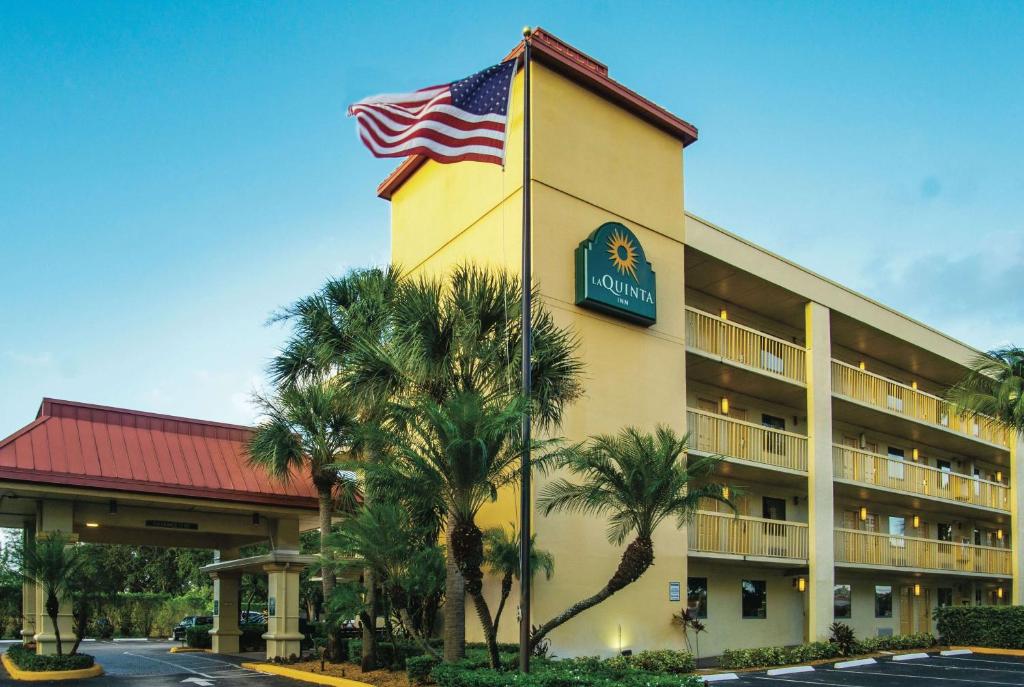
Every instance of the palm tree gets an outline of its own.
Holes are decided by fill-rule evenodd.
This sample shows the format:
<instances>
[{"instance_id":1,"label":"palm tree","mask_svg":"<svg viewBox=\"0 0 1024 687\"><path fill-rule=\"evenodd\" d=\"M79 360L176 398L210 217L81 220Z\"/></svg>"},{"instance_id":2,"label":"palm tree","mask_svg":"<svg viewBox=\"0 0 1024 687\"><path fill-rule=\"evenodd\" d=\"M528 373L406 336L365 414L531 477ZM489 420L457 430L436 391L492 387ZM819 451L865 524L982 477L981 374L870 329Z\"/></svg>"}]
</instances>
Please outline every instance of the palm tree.
<instances>
[{"instance_id":1,"label":"palm tree","mask_svg":"<svg viewBox=\"0 0 1024 687\"><path fill-rule=\"evenodd\" d=\"M632 540L623 553L616 571L602 589L568 608L535 630L530 643L535 647L551 631L639 579L654 562L653 533L666 518L674 518L678 527L692 520L702 499L708 498L732 505L723 495L721 485L707 481L722 458L715 456L686 459L688 435L680 437L670 428L660 425L652 435L630 426L615 435L601 435L553 454L544 469L563 468L582 479L578 484L563 478L554 479L542 489L537 504L544 515L559 511L588 515L608 515L607 539L614 545L622 545L631 534Z\"/></svg>"},{"instance_id":2,"label":"palm tree","mask_svg":"<svg viewBox=\"0 0 1024 687\"><path fill-rule=\"evenodd\" d=\"M62 655L62 640L58 621L61 602L67 599L74 580L82 574L84 561L69 537L59 531L38 535L35 541L27 543L23 548L21 566L24 577L42 588L45 609L53 627L57 655Z\"/></svg>"},{"instance_id":3,"label":"palm tree","mask_svg":"<svg viewBox=\"0 0 1024 687\"><path fill-rule=\"evenodd\" d=\"M519 453L517 437L522 415L527 407L539 428L558 426L565 407L582 393L576 337L558 326L543 308L535 309L533 325L533 385L529 399L519 399L521 329L518 278L503 271L464 265L455 268L444 280L422 277L401 282L394 301L388 338L359 341L354 347L346 377L351 387L371 396L394 399L390 435L399 458L398 472L432 474L445 498L447 558L444 659L452 663L464 655L465 633L464 592L472 597L494 662L497 658L497 646L489 611L480 591L482 535L474 520L482 502L496 498L492 487L513 482Z\"/></svg>"},{"instance_id":4,"label":"palm tree","mask_svg":"<svg viewBox=\"0 0 1024 687\"><path fill-rule=\"evenodd\" d=\"M284 387L273 396L257 398L265 417L253 433L248 446L250 463L263 468L277 479L287 482L307 472L318 494L319 523L322 557L327 555L336 487L343 481L339 465L344 465L357 439L359 428L353 405L345 390L334 381L311 381ZM329 599L335 584L335 574L325 571L322 582L324 598Z\"/></svg>"},{"instance_id":5,"label":"palm tree","mask_svg":"<svg viewBox=\"0 0 1024 687\"><path fill-rule=\"evenodd\" d=\"M484 560L490 572L501 578L501 594L499 604L494 615L494 631L497 636L501 616L512 589L513 579L520 579L520 536L513 522L508 530L502 527L490 528L484 532ZM546 579L550 579L554 572L554 560L550 552L536 548L536 535L530 535L530 572L531 578L539 571L544 570Z\"/></svg>"},{"instance_id":6,"label":"palm tree","mask_svg":"<svg viewBox=\"0 0 1024 687\"><path fill-rule=\"evenodd\" d=\"M971 362L969 372L956 384L947 391L947 399L956 406L962 415L994 422L1017 433L1024 433L1024 349L1010 346L979 355Z\"/></svg>"}]
</instances>

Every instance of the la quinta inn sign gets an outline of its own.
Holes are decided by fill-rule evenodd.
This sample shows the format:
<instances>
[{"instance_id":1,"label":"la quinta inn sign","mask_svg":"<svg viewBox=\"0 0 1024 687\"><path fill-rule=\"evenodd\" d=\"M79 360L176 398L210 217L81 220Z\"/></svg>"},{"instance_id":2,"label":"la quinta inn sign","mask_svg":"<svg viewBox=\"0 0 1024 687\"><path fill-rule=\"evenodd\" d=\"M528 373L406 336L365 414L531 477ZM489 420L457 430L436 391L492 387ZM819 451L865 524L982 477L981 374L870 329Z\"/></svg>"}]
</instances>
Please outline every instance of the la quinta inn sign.
<instances>
[{"instance_id":1,"label":"la quinta inn sign","mask_svg":"<svg viewBox=\"0 0 1024 687\"><path fill-rule=\"evenodd\" d=\"M575 249L575 263L576 305L596 310L646 326L656 323L656 290L655 275L636 236L620 222L607 222L596 229Z\"/></svg>"}]
</instances>

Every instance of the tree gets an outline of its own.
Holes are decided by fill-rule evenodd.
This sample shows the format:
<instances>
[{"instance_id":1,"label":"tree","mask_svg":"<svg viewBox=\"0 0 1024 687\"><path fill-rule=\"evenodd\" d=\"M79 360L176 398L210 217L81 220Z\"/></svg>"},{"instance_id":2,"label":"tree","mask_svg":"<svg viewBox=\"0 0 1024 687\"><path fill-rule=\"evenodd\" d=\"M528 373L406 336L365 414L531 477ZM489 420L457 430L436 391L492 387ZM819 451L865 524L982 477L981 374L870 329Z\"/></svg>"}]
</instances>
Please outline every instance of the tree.
<instances>
[{"instance_id":1,"label":"tree","mask_svg":"<svg viewBox=\"0 0 1024 687\"><path fill-rule=\"evenodd\" d=\"M514 578L520 579L520 536L512 522L509 529L499 527L487 529L484 533L484 561L490 572L501 579L501 593L498 607L495 612L493 621L495 636L498 632L500 620L506 602L511 592ZM554 572L554 558L549 552L536 547L536 535L530 535L530 571L531 579L539 571L543 570L547 579L551 578Z\"/></svg>"},{"instance_id":2,"label":"tree","mask_svg":"<svg viewBox=\"0 0 1024 687\"><path fill-rule=\"evenodd\" d=\"M1010 346L979 355L970 363L970 369L960 381L948 390L946 396L962 415L986 421L992 421L1008 429L1018 433L1024 432L1024 349Z\"/></svg>"},{"instance_id":3,"label":"tree","mask_svg":"<svg viewBox=\"0 0 1024 687\"><path fill-rule=\"evenodd\" d=\"M639 579L654 562L653 535L659 524L673 517L679 527L692 520L702 499L708 498L732 505L723 495L721 485L706 481L722 458L715 456L686 459L688 436L679 436L668 427L659 426L653 435L632 427L625 428L616 435L601 435L553 454L542 469L563 468L582 480L578 483L562 478L554 479L543 488L537 502L544 516L559 511L588 515L608 515L607 537L610 543L621 546L631 534L633 538L622 555L618 567L605 586L596 593L572 605L533 632L531 643L535 648L548 633Z\"/></svg>"},{"instance_id":4,"label":"tree","mask_svg":"<svg viewBox=\"0 0 1024 687\"><path fill-rule=\"evenodd\" d=\"M25 544L22 554L22 571L25 578L33 582L42 589L44 608L51 622L54 631L57 656L63 654L62 643L58 621L61 602L67 599L70 586L75 578L81 574L84 562L77 549L66 535L59 531L37 534L36 541Z\"/></svg>"},{"instance_id":5,"label":"tree","mask_svg":"<svg viewBox=\"0 0 1024 687\"><path fill-rule=\"evenodd\" d=\"M118 590L114 585L114 580L105 573L103 566L103 546L86 544L78 547L77 555L80 560L80 571L67 582L67 594L72 606L72 615L75 640L70 653L76 654L85 635L90 622L95 618L115 599Z\"/></svg>"},{"instance_id":6,"label":"tree","mask_svg":"<svg viewBox=\"0 0 1024 687\"><path fill-rule=\"evenodd\" d=\"M465 634L464 593L470 594L484 630L492 662L497 661L497 646L490 614L480 590L483 536L474 520L482 500L496 499L494 487L511 484L520 448L516 439L523 412L528 409L538 428L557 427L565 407L582 393L579 377L582 367L576 355L577 341L572 333L557 326L544 308L534 309L532 328L532 387L529 399L520 399L521 293L516 276L503 271L464 265L456 267L444 280L424 277L402 281L395 296L388 336L378 341L360 339L353 348L346 382L364 394L392 400L392 440L397 456L396 475L418 473L432 480L444 498L446 523L445 662L458 661L464 654Z\"/></svg>"}]
</instances>

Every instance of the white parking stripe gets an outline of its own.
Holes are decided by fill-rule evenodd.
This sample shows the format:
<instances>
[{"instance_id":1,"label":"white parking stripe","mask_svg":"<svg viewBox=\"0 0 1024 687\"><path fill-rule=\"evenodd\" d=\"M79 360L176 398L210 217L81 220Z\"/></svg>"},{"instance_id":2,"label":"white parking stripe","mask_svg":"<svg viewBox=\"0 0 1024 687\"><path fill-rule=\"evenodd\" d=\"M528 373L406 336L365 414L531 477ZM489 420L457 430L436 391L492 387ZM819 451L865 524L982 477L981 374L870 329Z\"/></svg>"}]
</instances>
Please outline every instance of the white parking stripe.
<instances>
[{"instance_id":1,"label":"white parking stripe","mask_svg":"<svg viewBox=\"0 0 1024 687\"><path fill-rule=\"evenodd\" d=\"M836 685L841 683L834 683L820 681L804 680L793 678L770 677L750 676L754 679L766 681L771 681L793 683L813 685ZM876 686L854 684L856 683L843 682L841 687L874 687Z\"/></svg>"},{"instance_id":2,"label":"white parking stripe","mask_svg":"<svg viewBox=\"0 0 1024 687\"><path fill-rule=\"evenodd\" d=\"M122 652L126 655L167 665L204 678L213 679L210 675L203 673L173 662L144 655L127 652Z\"/></svg>"},{"instance_id":3,"label":"white parking stripe","mask_svg":"<svg viewBox=\"0 0 1024 687\"><path fill-rule=\"evenodd\" d=\"M932 663L920 663L913 666L914 667L930 668L950 671L961 670L975 672L1001 672L1022 673L1021 667L1000 669L998 668L984 668L972 666L939 665Z\"/></svg>"},{"instance_id":4,"label":"white parking stripe","mask_svg":"<svg viewBox=\"0 0 1024 687\"><path fill-rule=\"evenodd\" d=\"M943 656L946 660L955 661L976 662L1004 665L1016 665L1024 667L1024 661L1014 661L1010 660L1006 661L1002 660L985 659L957 657L951 656Z\"/></svg>"},{"instance_id":5,"label":"white parking stripe","mask_svg":"<svg viewBox=\"0 0 1024 687\"><path fill-rule=\"evenodd\" d=\"M876 677L880 675L887 675L891 677L917 677L922 679L947 681L964 682L972 684L1006 685L1013 687L1020 687L1020 683L979 680L975 679L966 679L943 677L933 676L935 675L924 676L902 673L889 673L877 672L869 673L862 671L848 670L843 673L848 673L871 675ZM912 666L902 666L911 669L921 666L916 664Z\"/></svg>"}]
</instances>

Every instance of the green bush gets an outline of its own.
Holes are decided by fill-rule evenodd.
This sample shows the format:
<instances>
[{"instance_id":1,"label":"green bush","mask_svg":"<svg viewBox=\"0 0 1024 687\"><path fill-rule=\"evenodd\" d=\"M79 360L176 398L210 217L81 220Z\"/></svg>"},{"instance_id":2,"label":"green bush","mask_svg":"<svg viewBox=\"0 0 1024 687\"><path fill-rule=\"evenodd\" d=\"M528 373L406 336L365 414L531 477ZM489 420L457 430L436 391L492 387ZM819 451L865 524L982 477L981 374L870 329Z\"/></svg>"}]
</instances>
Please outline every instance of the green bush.
<instances>
[{"instance_id":1,"label":"green bush","mask_svg":"<svg viewBox=\"0 0 1024 687\"><path fill-rule=\"evenodd\" d=\"M561 661L537 661L531 674L523 674L513 671L496 671L488 669L471 668L461 664L436 666L431 675L439 687L703 687L703 678L693 675L682 676L678 675L657 674L628 668L624 669L618 664L597 659L572 659Z\"/></svg>"},{"instance_id":2,"label":"green bush","mask_svg":"<svg viewBox=\"0 0 1024 687\"><path fill-rule=\"evenodd\" d=\"M944 643L954 645L978 646L1019 649L1024 648L1024 606L947 606L936 609L935 614L938 632Z\"/></svg>"},{"instance_id":3,"label":"green bush","mask_svg":"<svg viewBox=\"0 0 1024 687\"><path fill-rule=\"evenodd\" d=\"M65 671L91 668L94 664L93 656L86 654L64 655L38 655L33 651L26 649L23 645L17 644L8 649L7 655L14 664L21 670L36 672L41 671Z\"/></svg>"},{"instance_id":4,"label":"green bush","mask_svg":"<svg viewBox=\"0 0 1024 687\"><path fill-rule=\"evenodd\" d=\"M836 645L841 656L847 656L852 655L856 650L856 639L854 630L847 624L840 622L833 622L830 627L830 642Z\"/></svg>"},{"instance_id":5,"label":"green bush","mask_svg":"<svg viewBox=\"0 0 1024 687\"><path fill-rule=\"evenodd\" d=\"M185 635L186 646L193 648L212 648L212 638L209 632L213 629L213 625L196 625L186 628Z\"/></svg>"},{"instance_id":6,"label":"green bush","mask_svg":"<svg viewBox=\"0 0 1024 687\"><path fill-rule=\"evenodd\" d=\"M410 683L421 685L431 682L431 671L440 664L439 660L432 656L426 655L412 656L406 659L406 672Z\"/></svg>"},{"instance_id":7,"label":"green bush","mask_svg":"<svg viewBox=\"0 0 1024 687\"><path fill-rule=\"evenodd\" d=\"M789 647L771 647L723 651L720 661L721 668L734 669L769 667L795 664L818 660L827 660L857 654L872 653L878 651L887 651L928 648L936 644L935 636L927 633L908 635L897 635L889 637L876 637L854 640L849 651L845 653L837 642L819 642Z\"/></svg>"},{"instance_id":8,"label":"green bush","mask_svg":"<svg viewBox=\"0 0 1024 687\"><path fill-rule=\"evenodd\" d=\"M404 642L400 641L393 643L385 641L378 641L377 648L377 657L379 665L395 670L400 670L404 668L408 658L423 655L423 650L413 642ZM359 664L361 660L361 649L362 643L361 639L349 639L347 643L347 660L352 663Z\"/></svg>"},{"instance_id":9,"label":"green bush","mask_svg":"<svg viewBox=\"0 0 1024 687\"><path fill-rule=\"evenodd\" d=\"M928 648L934 646L937 642L936 638L931 633L917 633L919 634L884 636L865 638L857 641L857 653L872 653L878 651L893 651Z\"/></svg>"},{"instance_id":10,"label":"green bush","mask_svg":"<svg viewBox=\"0 0 1024 687\"><path fill-rule=\"evenodd\" d=\"M240 624L240 629L242 633L239 639L240 648L241 652L266 650L266 641L262 637L268 630L268 625L265 623L260 624L254 623Z\"/></svg>"},{"instance_id":11,"label":"green bush","mask_svg":"<svg viewBox=\"0 0 1024 687\"><path fill-rule=\"evenodd\" d=\"M621 665L626 668L653 673L666 674L683 674L693 672L696 666L694 656L688 652L673 650L645 650L630 656L621 656L608 659L604 662L610 666Z\"/></svg>"}]
</instances>

